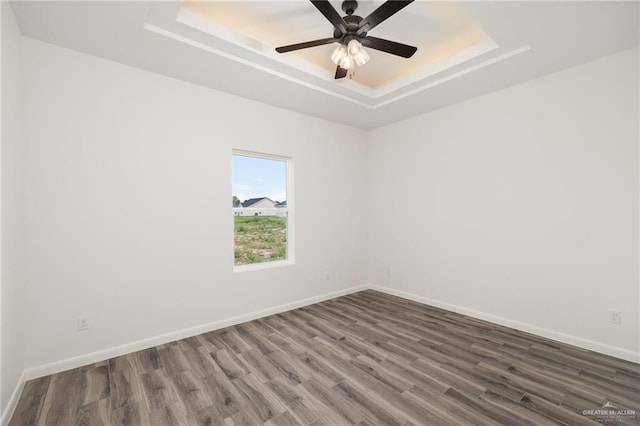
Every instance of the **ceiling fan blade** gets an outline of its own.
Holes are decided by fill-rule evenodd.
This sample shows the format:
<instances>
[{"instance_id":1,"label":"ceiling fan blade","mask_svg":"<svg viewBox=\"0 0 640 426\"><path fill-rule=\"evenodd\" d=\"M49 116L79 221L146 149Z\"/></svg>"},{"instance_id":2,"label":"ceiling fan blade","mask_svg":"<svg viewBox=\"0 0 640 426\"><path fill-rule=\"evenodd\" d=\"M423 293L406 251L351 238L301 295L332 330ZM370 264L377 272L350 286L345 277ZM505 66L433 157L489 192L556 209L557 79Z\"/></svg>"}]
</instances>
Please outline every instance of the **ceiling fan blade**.
<instances>
[{"instance_id":1,"label":"ceiling fan blade","mask_svg":"<svg viewBox=\"0 0 640 426\"><path fill-rule=\"evenodd\" d=\"M365 38L361 39L362 45L370 48L406 58L410 58L417 51L416 47L400 43L378 38L370 36L366 36Z\"/></svg>"},{"instance_id":2,"label":"ceiling fan blade","mask_svg":"<svg viewBox=\"0 0 640 426\"><path fill-rule=\"evenodd\" d=\"M400 0L388 0L360 22L357 33L361 34L369 31L414 1L415 0L398 1Z\"/></svg>"},{"instance_id":3,"label":"ceiling fan blade","mask_svg":"<svg viewBox=\"0 0 640 426\"><path fill-rule=\"evenodd\" d=\"M347 26L345 22L328 0L311 0L311 3L324 15L327 20L329 20L334 27L339 30L342 34L346 34L347 30L346 29Z\"/></svg>"},{"instance_id":4,"label":"ceiling fan blade","mask_svg":"<svg viewBox=\"0 0 640 426\"><path fill-rule=\"evenodd\" d=\"M323 45L329 44L334 42L338 42L340 40L333 38L324 38L326 39L321 39L300 43L285 46L277 47L276 50L279 53L283 53L303 49Z\"/></svg>"},{"instance_id":5,"label":"ceiling fan blade","mask_svg":"<svg viewBox=\"0 0 640 426\"><path fill-rule=\"evenodd\" d=\"M336 79L340 79L346 77L347 75L348 70L340 67L341 66L337 66L335 76L334 78Z\"/></svg>"}]
</instances>

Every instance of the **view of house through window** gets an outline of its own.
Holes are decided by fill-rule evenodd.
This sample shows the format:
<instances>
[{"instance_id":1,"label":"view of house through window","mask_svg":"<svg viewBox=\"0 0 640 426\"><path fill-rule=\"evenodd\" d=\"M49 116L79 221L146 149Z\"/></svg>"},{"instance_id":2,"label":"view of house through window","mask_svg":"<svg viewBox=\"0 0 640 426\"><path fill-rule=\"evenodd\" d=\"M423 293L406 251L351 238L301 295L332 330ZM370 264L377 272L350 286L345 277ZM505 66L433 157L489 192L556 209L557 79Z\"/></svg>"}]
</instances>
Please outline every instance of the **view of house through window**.
<instances>
[{"instance_id":1,"label":"view of house through window","mask_svg":"<svg viewBox=\"0 0 640 426\"><path fill-rule=\"evenodd\" d=\"M289 209L287 205L287 187L288 180L287 167L290 160L267 155L234 152L232 166L234 230L234 266L290 259L288 234Z\"/></svg>"}]
</instances>

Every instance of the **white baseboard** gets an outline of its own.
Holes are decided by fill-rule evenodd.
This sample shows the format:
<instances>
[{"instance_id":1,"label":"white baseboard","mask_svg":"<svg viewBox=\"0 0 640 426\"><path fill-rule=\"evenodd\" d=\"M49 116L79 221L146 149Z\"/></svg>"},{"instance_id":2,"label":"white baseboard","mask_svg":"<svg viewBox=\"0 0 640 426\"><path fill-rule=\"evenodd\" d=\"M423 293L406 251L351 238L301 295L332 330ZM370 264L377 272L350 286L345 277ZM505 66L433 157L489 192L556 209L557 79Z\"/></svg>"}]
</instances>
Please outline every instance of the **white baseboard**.
<instances>
[{"instance_id":1,"label":"white baseboard","mask_svg":"<svg viewBox=\"0 0 640 426\"><path fill-rule=\"evenodd\" d=\"M0 426L7 426L17 406L18 402L26 381L26 376L24 371L23 371L16 384L9 400L6 407L2 412L2 416L0 418Z\"/></svg>"},{"instance_id":2,"label":"white baseboard","mask_svg":"<svg viewBox=\"0 0 640 426\"><path fill-rule=\"evenodd\" d=\"M515 329L575 346L615 357L640 364L640 353L571 335L498 316L456 305L398 290L378 285L369 285L369 288L375 290L385 293L447 310L471 317L483 320Z\"/></svg>"},{"instance_id":3,"label":"white baseboard","mask_svg":"<svg viewBox=\"0 0 640 426\"><path fill-rule=\"evenodd\" d=\"M90 364L163 344L238 324L317 303L330 299L368 289L368 285L361 285L281 305L193 327L176 331L107 349L86 354L26 369L23 375L29 380Z\"/></svg>"},{"instance_id":4,"label":"white baseboard","mask_svg":"<svg viewBox=\"0 0 640 426\"><path fill-rule=\"evenodd\" d=\"M561 342L633 362L640 363L640 353L567 334L463 307L378 285L361 285L261 310L222 320L172 332L130 343L26 369L21 378L20 391L24 381L64 371L155 346L249 321L309 305L333 298L368 289L372 289L425 304L441 308L465 315L555 340Z\"/></svg>"}]
</instances>

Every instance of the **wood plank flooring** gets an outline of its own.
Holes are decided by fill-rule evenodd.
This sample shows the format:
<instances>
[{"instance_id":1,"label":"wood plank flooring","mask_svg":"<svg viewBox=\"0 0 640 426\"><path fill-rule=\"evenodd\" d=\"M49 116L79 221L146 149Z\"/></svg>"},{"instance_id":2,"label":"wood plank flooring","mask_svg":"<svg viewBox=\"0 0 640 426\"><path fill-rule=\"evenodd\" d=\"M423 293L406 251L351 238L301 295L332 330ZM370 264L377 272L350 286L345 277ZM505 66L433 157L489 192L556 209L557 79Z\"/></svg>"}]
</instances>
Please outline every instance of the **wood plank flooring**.
<instances>
[{"instance_id":1,"label":"wood plank flooring","mask_svg":"<svg viewBox=\"0 0 640 426\"><path fill-rule=\"evenodd\" d=\"M595 424L596 418L583 415L583 410L598 410L607 402L621 409L636 410L636 414L608 424L640 424L640 365L628 362L392 296L369 290L171 343L27 382L10 425L228 425L510 425Z\"/></svg>"}]
</instances>

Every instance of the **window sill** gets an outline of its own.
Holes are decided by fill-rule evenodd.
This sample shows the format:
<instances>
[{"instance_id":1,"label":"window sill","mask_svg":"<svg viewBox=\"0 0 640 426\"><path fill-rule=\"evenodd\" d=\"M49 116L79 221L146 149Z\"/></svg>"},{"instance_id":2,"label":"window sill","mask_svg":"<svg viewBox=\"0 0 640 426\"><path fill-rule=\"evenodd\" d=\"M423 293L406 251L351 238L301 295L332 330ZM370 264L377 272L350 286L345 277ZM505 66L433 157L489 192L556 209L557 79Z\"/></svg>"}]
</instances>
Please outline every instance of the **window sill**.
<instances>
[{"instance_id":1,"label":"window sill","mask_svg":"<svg viewBox=\"0 0 640 426\"><path fill-rule=\"evenodd\" d=\"M287 260L283 260L268 262L257 263L244 265L234 266L233 268L233 272L236 273L246 272L260 270L276 268L294 265L296 263L292 260L288 259Z\"/></svg>"}]
</instances>

